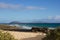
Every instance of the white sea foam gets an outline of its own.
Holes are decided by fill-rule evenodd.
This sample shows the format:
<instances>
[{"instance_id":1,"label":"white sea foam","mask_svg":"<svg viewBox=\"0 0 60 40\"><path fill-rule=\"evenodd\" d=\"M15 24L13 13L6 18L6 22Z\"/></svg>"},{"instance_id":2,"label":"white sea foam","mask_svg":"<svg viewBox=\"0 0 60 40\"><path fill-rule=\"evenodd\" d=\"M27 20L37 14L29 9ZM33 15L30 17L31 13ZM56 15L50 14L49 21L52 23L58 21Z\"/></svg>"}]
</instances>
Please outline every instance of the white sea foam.
<instances>
[{"instance_id":1,"label":"white sea foam","mask_svg":"<svg viewBox=\"0 0 60 40\"><path fill-rule=\"evenodd\" d=\"M22 25L22 26L18 24L11 24L8 26L15 26L20 28L21 29L31 29L33 28L28 26Z\"/></svg>"},{"instance_id":2,"label":"white sea foam","mask_svg":"<svg viewBox=\"0 0 60 40\"><path fill-rule=\"evenodd\" d=\"M32 29L32 27L24 26L21 27L24 29Z\"/></svg>"}]
</instances>

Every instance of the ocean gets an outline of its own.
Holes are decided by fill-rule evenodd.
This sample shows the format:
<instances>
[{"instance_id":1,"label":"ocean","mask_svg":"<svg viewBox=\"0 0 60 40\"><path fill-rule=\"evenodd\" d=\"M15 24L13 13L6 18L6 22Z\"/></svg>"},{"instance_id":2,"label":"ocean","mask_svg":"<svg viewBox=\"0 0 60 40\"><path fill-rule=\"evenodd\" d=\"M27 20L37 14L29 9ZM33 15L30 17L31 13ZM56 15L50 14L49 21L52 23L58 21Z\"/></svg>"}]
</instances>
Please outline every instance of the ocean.
<instances>
[{"instance_id":1,"label":"ocean","mask_svg":"<svg viewBox=\"0 0 60 40\"><path fill-rule=\"evenodd\" d=\"M23 26L34 27L44 27L53 28L60 27L60 23L22 23L18 25Z\"/></svg>"},{"instance_id":2,"label":"ocean","mask_svg":"<svg viewBox=\"0 0 60 40\"><path fill-rule=\"evenodd\" d=\"M48 28L55 28L60 27L60 23L21 23L19 24L7 24L7 25L20 27L23 28L27 29L31 29L33 27L37 27Z\"/></svg>"}]
</instances>

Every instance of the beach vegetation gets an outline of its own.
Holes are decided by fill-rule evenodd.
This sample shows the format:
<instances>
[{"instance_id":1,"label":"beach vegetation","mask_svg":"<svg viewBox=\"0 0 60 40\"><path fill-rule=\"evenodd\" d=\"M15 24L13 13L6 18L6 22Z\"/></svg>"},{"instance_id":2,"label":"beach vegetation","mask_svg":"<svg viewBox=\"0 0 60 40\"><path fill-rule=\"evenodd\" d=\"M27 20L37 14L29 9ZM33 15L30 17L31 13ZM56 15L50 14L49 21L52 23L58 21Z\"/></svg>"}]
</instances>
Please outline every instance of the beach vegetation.
<instances>
[{"instance_id":1,"label":"beach vegetation","mask_svg":"<svg viewBox=\"0 0 60 40\"><path fill-rule=\"evenodd\" d=\"M51 30L47 33L46 37L42 40L60 40L60 28L56 28L55 30Z\"/></svg>"},{"instance_id":2,"label":"beach vegetation","mask_svg":"<svg viewBox=\"0 0 60 40\"><path fill-rule=\"evenodd\" d=\"M4 32L0 31L0 40L18 40L14 38L10 33L6 32Z\"/></svg>"}]
</instances>

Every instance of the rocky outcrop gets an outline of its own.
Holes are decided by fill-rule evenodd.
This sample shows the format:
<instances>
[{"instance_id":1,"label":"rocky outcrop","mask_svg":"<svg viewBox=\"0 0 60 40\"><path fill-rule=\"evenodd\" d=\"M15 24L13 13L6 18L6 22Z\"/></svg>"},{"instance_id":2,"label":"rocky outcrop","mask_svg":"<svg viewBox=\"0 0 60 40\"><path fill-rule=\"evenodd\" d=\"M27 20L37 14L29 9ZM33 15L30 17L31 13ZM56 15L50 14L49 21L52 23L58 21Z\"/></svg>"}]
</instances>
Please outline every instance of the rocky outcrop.
<instances>
[{"instance_id":1,"label":"rocky outcrop","mask_svg":"<svg viewBox=\"0 0 60 40\"><path fill-rule=\"evenodd\" d=\"M49 28L44 28L32 27L31 31L34 32L42 32L46 33L48 29Z\"/></svg>"}]
</instances>

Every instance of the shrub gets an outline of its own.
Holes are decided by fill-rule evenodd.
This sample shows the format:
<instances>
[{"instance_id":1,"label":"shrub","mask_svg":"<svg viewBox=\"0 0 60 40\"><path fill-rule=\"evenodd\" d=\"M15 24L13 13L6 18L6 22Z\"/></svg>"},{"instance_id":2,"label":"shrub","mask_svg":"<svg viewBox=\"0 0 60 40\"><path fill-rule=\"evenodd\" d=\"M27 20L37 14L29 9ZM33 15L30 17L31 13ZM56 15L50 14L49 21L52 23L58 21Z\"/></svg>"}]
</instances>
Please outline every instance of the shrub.
<instances>
[{"instance_id":1,"label":"shrub","mask_svg":"<svg viewBox=\"0 0 60 40\"><path fill-rule=\"evenodd\" d=\"M56 30L50 30L52 31L48 32L47 36L42 40L60 40L60 29L58 28L54 29Z\"/></svg>"},{"instance_id":2,"label":"shrub","mask_svg":"<svg viewBox=\"0 0 60 40\"><path fill-rule=\"evenodd\" d=\"M14 38L10 33L6 32L4 32L0 31L0 40L17 40L15 39Z\"/></svg>"}]
</instances>

